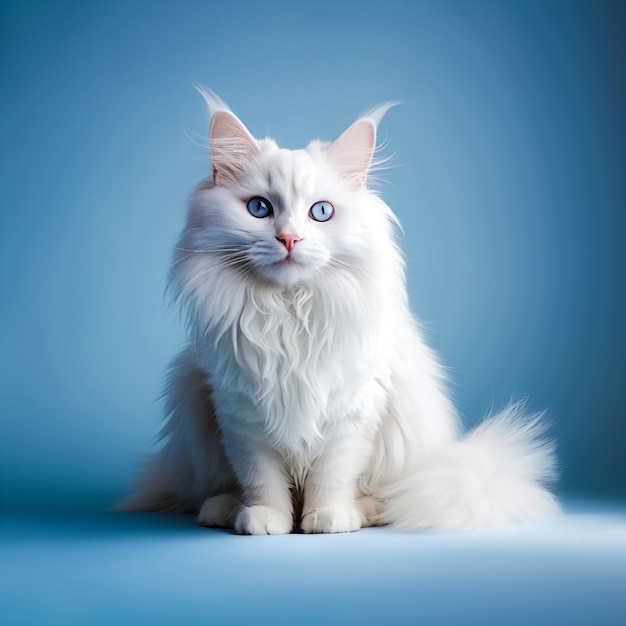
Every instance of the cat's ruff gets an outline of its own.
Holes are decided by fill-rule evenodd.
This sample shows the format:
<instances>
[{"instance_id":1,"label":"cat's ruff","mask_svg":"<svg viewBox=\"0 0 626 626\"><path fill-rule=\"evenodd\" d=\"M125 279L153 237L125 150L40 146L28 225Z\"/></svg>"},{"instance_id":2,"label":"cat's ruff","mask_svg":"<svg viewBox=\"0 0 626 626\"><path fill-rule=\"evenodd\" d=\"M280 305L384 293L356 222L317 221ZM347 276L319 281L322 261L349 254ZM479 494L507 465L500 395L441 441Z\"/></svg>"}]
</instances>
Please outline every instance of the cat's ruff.
<instances>
[{"instance_id":1,"label":"cat's ruff","mask_svg":"<svg viewBox=\"0 0 626 626\"><path fill-rule=\"evenodd\" d=\"M543 438L540 417L524 415L523 406L515 403L463 436L437 358L426 344L409 308L403 260L395 239L395 218L390 208L368 187L378 122L388 107L380 107L358 120L330 145L315 140L305 150L282 150L270 139L257 140L215 95L202 91L213 115L210 134L213 176L196 187L171 271L170 287L186 314L189 343L172 364L166 392L167 410L163 447L150 457L134 492L121 506L133 510L196 510L199 524L229 527L242 534L286 533L298 528L310 533L354 531L371 524L394 524L402 528L473 529L538 518L558 511L557 502L546 486L555 477L552 445Z\"/></svg>"}]
</instances>

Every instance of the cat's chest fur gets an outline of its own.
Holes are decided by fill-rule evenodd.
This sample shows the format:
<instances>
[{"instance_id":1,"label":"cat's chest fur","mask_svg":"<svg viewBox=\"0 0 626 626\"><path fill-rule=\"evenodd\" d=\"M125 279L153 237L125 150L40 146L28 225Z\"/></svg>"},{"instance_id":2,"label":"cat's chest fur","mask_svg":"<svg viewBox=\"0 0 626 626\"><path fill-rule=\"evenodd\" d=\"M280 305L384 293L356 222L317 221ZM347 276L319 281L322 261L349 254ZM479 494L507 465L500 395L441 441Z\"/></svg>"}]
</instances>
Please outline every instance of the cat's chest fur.
<instances>
[{"instance_id":1,"label":"cat's chest fur","mask_svg":"<svg viewBox=\"0 0 626 626\"><path fill-rule=\"evenodd\" d=\"M380 362L372 319L364 326L353 304L317 291L299 288L286 290L252 290L247 293L236 316L232 318L228 328L222 327L215 349L206 352L204 367L208 372L222 419L237 421L238 427L260 428L272 446L288 455L314 451L317 444L332 435L332 431L358 404L359 397L372 379L379 374Z\"/></svg>"}]
</instances>

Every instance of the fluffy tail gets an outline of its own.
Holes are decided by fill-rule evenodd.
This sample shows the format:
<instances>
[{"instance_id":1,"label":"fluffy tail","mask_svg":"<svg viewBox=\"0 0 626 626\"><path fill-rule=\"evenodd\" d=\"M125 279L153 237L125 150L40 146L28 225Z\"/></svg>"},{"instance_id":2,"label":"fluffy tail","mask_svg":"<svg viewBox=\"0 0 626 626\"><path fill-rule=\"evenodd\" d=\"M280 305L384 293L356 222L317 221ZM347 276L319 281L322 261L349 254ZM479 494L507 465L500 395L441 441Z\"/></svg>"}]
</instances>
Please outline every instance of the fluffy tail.
<instances>
[{"instance_id":1,"label":"fluffy tail","mask_svg":"<svg viewBox=\"0 0 626 626\"><path fill-rule=\"evenodd\" d=\"M436 530L465 530L500 527L512 522L532 520L552 515L559 511L557 500L547 487L556 480L556 464L553 443L545 438L545 429L541 413L525 417L523 403L516 403L488 419L464 437L425 460L419 471L383 489L379 496L382 502L380 521L408 529L426 528Z\"/></svg>"}]
</instances>

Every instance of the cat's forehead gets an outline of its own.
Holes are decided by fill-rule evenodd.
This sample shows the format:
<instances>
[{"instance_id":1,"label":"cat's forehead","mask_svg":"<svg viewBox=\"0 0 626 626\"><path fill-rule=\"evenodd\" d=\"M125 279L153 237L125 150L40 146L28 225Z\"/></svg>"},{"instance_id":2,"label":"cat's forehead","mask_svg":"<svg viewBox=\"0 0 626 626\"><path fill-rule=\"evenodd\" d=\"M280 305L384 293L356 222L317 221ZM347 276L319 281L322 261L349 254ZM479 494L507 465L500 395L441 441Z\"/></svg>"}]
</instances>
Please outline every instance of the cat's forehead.
<instances>
[{"instance_id":1,"label":"cat's forehead","mask_svg":"<svg viewBox=\"0 0 626 626\"><path fill-rule=\"evenodd\" d=\"M269 188L285 191L289 189L296 194L306 193L314 187L317 176L317 169L316 164L309 153L305 150L292 150L280 148L272 142L273 145L264 146L259 159L258 166Z\"/></svg>"}]
</instances>

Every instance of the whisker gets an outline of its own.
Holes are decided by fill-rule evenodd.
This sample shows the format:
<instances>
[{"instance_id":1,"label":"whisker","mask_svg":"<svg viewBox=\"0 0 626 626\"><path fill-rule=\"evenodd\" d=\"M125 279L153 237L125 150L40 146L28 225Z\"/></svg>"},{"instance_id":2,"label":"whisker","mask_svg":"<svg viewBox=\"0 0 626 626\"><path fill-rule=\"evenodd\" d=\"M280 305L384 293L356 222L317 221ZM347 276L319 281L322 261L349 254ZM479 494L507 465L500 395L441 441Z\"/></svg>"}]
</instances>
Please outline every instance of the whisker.
<instances>
[{"instance_id":1,"label":"whisker","mask_svg":"<svg viewBox=\"0 0 626 626\"><path fill-rule=\"evenodd\" d=\"M216 246L204 249L198 249L184 248L180 246L176 246L175 249L182 252L187 252L189 253L174 262L172 267L196 254L200 254L215 255L216 258L243 258L243 256L247 254L247 250L241 246Z\"/></svg>"},{"instance_id":2,"label":"whisker","mask_svg":"<svg viewBox=\"0 0 626 626\"><path fill-rule=\"evenodd\" d=\"M185 252L196 253L226 252L241 252L245 251L246 247L239 245L232 245L230 246L212 246L207 248L199 249L184 248L180 246L175 246L175 249Z\"/></svg>"}]
</instances>

